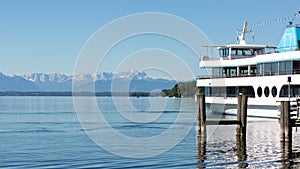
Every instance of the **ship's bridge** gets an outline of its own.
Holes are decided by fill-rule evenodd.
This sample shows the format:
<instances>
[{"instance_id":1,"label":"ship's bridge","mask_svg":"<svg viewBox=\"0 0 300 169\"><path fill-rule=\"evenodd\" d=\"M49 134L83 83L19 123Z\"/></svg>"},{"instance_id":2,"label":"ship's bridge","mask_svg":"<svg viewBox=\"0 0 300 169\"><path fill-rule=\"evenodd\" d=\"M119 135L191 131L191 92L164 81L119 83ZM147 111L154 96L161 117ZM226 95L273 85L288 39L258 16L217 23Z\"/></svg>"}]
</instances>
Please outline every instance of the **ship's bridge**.
<instances>
[{"instance_id":1,"label":"ship's bridge","mask_svg":"<svg viewBox=\"0 0 300 169\"><path fill-rule=\"evenodd\" d=\"M276 48L276 47L264 45L255 45L251 44L251 45L246 44L242 45L238 44L233 44L229 45L223 46L218 47L220 59L226 60L241 59L253 57L257 55L261 55L267 53L274 53Z\"/></svg>"}]
</instances>

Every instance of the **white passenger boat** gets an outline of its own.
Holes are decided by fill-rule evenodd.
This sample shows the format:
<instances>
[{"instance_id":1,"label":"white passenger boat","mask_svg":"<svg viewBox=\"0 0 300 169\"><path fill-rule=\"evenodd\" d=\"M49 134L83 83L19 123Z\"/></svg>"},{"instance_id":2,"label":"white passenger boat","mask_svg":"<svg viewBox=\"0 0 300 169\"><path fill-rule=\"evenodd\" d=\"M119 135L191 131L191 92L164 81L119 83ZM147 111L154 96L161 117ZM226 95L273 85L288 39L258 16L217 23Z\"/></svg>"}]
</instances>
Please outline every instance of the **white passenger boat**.
<instances>
[{"instance_id":1,"label":"white passenger boat","mask_svg":"<svg viewBox=\"0 0 300 169\"><path fill-rule=\"evenodd\" d=\"M202 56L199 64L200 68L205 69L208 74L197 77L197 87L203 87L206 95L206 102L212 111L219 112L223 112L229 114L236 114L237 97L240 92L248 95L248 115L250 116L274 118L278 118L278 100L287 99L292 99L300 96L300 26L290 23L287 27L277 47L265 45L261 45L247 44L245 40L245 35L247 32L247 22L245 22L243 28L238 37L238 43L222 46L206 46L209 48L217 48L219 52L219 56Z\"/></svg>"}]
</instances>

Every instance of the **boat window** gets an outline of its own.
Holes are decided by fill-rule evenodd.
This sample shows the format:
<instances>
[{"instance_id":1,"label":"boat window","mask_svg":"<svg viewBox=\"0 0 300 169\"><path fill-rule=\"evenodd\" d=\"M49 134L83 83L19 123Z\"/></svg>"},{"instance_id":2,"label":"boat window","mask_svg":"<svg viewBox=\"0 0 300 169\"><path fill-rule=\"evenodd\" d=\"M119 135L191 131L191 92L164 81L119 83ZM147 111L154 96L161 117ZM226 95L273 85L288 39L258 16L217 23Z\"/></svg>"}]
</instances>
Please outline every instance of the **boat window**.
<instances>
[{"instance_id":1,"label":"boat window","mask_svg":"<svg viewBox=\"0 0 300 169\"><path fill-rule=\"evenodd\" d=\"M271 63L265 63L262 65L264 65L263 69L264 71L263 75L265 76L269 76L271 72Z\"/></svg>"},{"instance_id":2,"label":"boat window","mask_svg":"<svg viewBox=\"0 0 300 169\"><path fill-rule=\"evenodd\" d=\"M293 61L293 74L300 74L300 61Z\"/></svg>"},{"instance_id":3,"label":"boat window","mask_svg":"<svg viewBox=\"0 0 300 169\"><path fill-rule=\"evenodd\" d=\"M237 49L231 49L231 55L237 55Z\"/></svg>"},{"instance_id":4,"label":"boat window","mask_svg":"<svg viewBox=\"0 0 300 169\"><path fill-rule=\"evenodd\" d=\"M251 86L239 86L238 89L238 93L242 93L248 96L249 97L255 97L255 92L253 87Z\"/></svg>"},{"instance_id":5,"label":"boat window","mask_svg":"<svg viewBox=\"0 0 300 169\"><path fill-rule=\"evenodd\" d=\"M261 97L262 95L262 88L260 87L258 87L257 92L258 97Z\"/></svg>"},{"instance_id":6,"label":"boat window","mask_svg":"<svg viewBox=\"0 0 300 169\"><path fill-rule=\"evenodd\" d=\"M207 96L211 96L211 87L205 87L205 95Z\"/></svg>"},{"instance_id":7,"label":"boat window","mask_svg":"<svg viewBox=\"0 0 300 169\"><path fill-rule=\"evenodd\" d=\"M230 67L227 67L223 68L223 76L226 77L232 77L237 76L236 71L237 73L237 68L233 67L235 68Z\"/></svg>"},{"instance_id":8,"label":"boat window","mask_svg":"<svg viewBox=\"0 0 300 169\"><path fill-rule=\"evenodd\" d=\"M230 72L231 76L237 76L237 68L234 68L230 69Z\"/></svg>"},{"instance_id":9,"label":"boat window","mask_svg":"<svg viewBox=\"0 0 300 169\"><path fill-rule=\"evenodd\" d=\"M271 74L274 75L278 75L278 62L274 62L276 63L272 63L271 66Z\"/></svg>"},{"instance_id":10,"label":"boat window","mask_svg":"<svg viewBox=\"0 0 300 169\"><path fill-rule=\"evenodd\" d=\"M229 56L229 48L225 48L224 51L226 56Z\"/></svg>"},{"instance_id":11,"label":"boat window","mask_svg":"<svg viewBox=\"0 0 300 169\"><path fill-rule=\"evenodd\" d=\"M237 55L242 56L243 54L243 50L239 49L238 51L237 49Z\"/></svg>"},{"instance_id":12,"label":"boat window","mask_svg":"<svg viewBox=\"0 0 300 169\"><path fill-rule=\"evenodd\" d=\"M300 95L300 85L292 85L290 86L291 90L291 97L299 97ZM279 97L288 97L288 85L283 85L280 90Z\"/></svg>"},{"instance_id":13,"label":"boat window","mask_svg":"<svg viewBox=\"0 0 300 169\"><path fill-rule=\"evenodd\" d=\"M225 57L229 56L229 48L221 48L223 49L219 49L219 53L221 57Z\"/></svg>"},{"instance_id":14,"label":"boat window","mask_svg":"<svg viewBox=\"0 0 300 169\"><path fill-rule=\"evenodd\" d=\"M270 90L268 86L266 88L265 86L264 93L267 98L268 97L270 93Z\"/></svg>"},{"instance_id":15,"label":"boat window","mask_svg":"<svg viewBox=\"0 0 300 169\"><path fill-rule=\"evenodd\" d=\"M212 68L212 77L221 77L222 73L221 75L221 68Z\"/></svg>"},{"instance_id":16,"label":"boat window","mask_svg":"<svg viewBox=\"0 0 300 169\"><path fill-rule=\"evenodd\" d=\"M242 50L242 54L245 56L252 56L253 54L252 50L248 49L244 50Z\"/></svg>"},{"instance_id":17,"label":"boat window","mask_svg":"<svg viewBox=\"0 0 300 169\"><path fill-rule=\"evenodd\" d=\"M240 70L239 75L242 76L247 76L248 74L248 66L243 66L245 67L240 67L239 70Z\"/></svg>"},{"instance_id":18,"label":"boat window","mask_svg":"<svg viewBox=\"0 0 300 169\"><path fill-rule=\"evenodd\" d=\"M254 55L259 55L264 53L264 50L262 49L254 49L253 52Z\"/></svg>"},{"instance_id":19,"label":"boat window","mask_svg":"<svg viewBox=\"0 0 300 169\"><path fill-rule=\"evenodd\" d=\"M292 66L291 61L286 61L285 68L286 66L286 74L291 74L292 70Z\"/></svg>"},{"instance_id":20,"label":"boat window","mask_svg":"<svg viewBox=\"0 0 300 169\"><path fill-rule=\"evenodd\" d=\"M211 96L221 97L225 97L226 95L226 87L211 87Z\"/></svg>"},{"instance_id":21,"label":"boat window","mask_svg":"<svg viewBox=\"0 0 300 169\"><path fill-rule=\"evenodd\" d=\"M262 76L263 74L263 64L258 64L257 69L258 76Z\"/></svg>"},{"instance_id":22,"label":"boat window","mask_svg":"<svg viewBox=\"0 0 300 169\"><path fill-rule=\"evenodd\" d=\"M207 96L224 97L235 97L239 94L237 93L242 93L248 96L249 97L255 97L255 95L254 88L251 86L238 86L240 87L234 86L229 86L227 87L207 87L205 88L205 92Z\"/></svg>"},{"instance_id":23,"label":"boat window","mask_svg":"<svg viewBox=\"0 0 300 169\"><path fill-rule=\"evenodd\" d=\"M238 94L238 88L235 86L229 86L231 87L226 87L226 96L229 97L236 97Z\"/></svg>"},{"instance_id":24,"label":"boat window","mask_svg":"<svg viewBox=\"0 0 300 169\"><path fill-rule=\"evenodd\" d=\"M244 56L253 56L254 53L252 49L240 49L232 48L231 51L231 55Z\"/></svg>"},{"instance_id":25,"label":"boat window","mask_svg":"<svg viewBox=\"0 0 300 169\"><path fill-rule=\"evenodd\" d=\"M279 62L279 74L282 75L286 74L286 70L285 72L286 69L285 66L285 62Z\"/></svg>"},{"instance_id":26,"label":"boat window","mask_svg":"<svg viewBox=\"0 0 300 169\"><path fill-rule=\"evenodd\" d=\"M251 66L250 69L250 75L256 75L257 73L257 68L254 64L254 66Z\"/></svg>"},{"instance_id":27,"label":"boat window","mask_svg":"<svg viewBox=\"0 0 300 169\"><path fill-rule=\"evenodd\" d=\"M273 97L276 97L277 93L277 89L274 85L271 90L271 93Z\"/></svg>"}]
</instances>

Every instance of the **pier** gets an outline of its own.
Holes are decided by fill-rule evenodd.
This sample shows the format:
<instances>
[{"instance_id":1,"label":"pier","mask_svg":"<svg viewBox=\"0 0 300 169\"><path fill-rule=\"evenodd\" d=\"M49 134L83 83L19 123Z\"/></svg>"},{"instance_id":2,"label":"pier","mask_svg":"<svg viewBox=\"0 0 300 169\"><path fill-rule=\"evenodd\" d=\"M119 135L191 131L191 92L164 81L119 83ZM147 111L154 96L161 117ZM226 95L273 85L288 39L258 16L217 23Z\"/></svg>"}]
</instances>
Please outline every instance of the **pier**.
<instances>
[{"instance_id":1,"label":"pier","mask_svg":"<svg viewBox=\"0 0 300 169\"><path fill-rule=\"evenodd\" d=\"M205 94L198 94L196 95L197 109L197 114L196 121L197 129L196 127L197 132L202 137L206 139L206 126L209 125L237 125L237 135L239 135L246 138L247 116L247 102L248 98L247 96L243 94L239 94L238 98L237 111L237 119L235 120L222 120L224 119L218 120L207 120L206 117Z\"/></svg>"},{"instance_id":2,"label":"pier","mask_svg":"<svg viewBox=\"0 0 300 169\"><path fill-rule=\"evenodd\" d=\"M280 140L283 146L286 151L291 150L292 150L292 135L293 133L292 128L295 127L299 127L300 125L299 114L300 116L300 100L299 98L295 100L281 101L280 102L280 117L279 121L281 130L280 134Z\"/></svg>"},{"instance_id":3,"label":"pier","mask_svg":"<svg viewBox=\"0 0 300 169\"><path fill-rule=\"evenodd\" d=\"M237 109L237 115L236 119L226 119L214 120L206 118L205 94L197 94L196 97L197 106L196 113L196 133L197 139L196 148L197 150L196 159L199 163L199 168L203 168L204 161L206 160L207 135L206 130L207 125L236 125L236 154L238 161L238 165L240 168L244 168L248 166L247 159L246 137L247 133L247 107L248 97L243 94L239 94L238 98ZM280 149L282 161L282 166L288 167L288 166L292 165L292 162L286 159L292 159L298 153L293 153L292 148L292 141L293 127L296 127L296 132L298 127L300 127L300 98L297 99L292 99L280 101L279 111L280 113L279 123L280 125Z\"/></svg>"},{"instance_id":4,"label":"pier","mask_svg":"<svg viewBox=\"0 0 300 169\"><path fill-rule=\"evenodd\" d=\"M247 104L248 98L247 96L243 94L239 94L238 98L237 111L237 116L236 120L232 119L233 120L223 120L225 119L217 120L207 120L206 117L205 94L197 94L196 96L197 108L196 124L197 140L197 155L196 157L198 162L204 162L205 160L206 148L206 137L207 135L206 130L206 126L209 125L236 125L236 144L238 160L239 161L243 162L239 164L239 167L244 168L248 166L249 165L243 161L247 161L246 148L246 142L247 114ZM200 165L199 168L203 168Z\"/></svg>"}]
</instances>

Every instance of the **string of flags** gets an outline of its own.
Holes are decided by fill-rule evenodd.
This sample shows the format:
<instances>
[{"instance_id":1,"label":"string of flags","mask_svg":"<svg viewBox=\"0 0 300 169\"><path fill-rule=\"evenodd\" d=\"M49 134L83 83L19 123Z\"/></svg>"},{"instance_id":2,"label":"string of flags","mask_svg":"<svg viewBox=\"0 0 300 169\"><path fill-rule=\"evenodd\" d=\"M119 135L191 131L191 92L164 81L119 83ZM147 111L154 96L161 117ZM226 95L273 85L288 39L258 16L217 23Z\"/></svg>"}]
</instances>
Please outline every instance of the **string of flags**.
<instances>
[{"instance_id":1,"label":"string of flags","mask_svg":"<svg viewBox=\"0 0 300 169\"><path fill-rule=\"evenodd\" d=\"M296 17L300 15L300 11L299 11L293 15L282 18L277 19L275 20L263 22L253 23L255 24L250 24L248 25L254 27L257 26L261 26L273 24L281 22L288 21L292 23L293 23Z\"/></svg>"}]
</instances>

